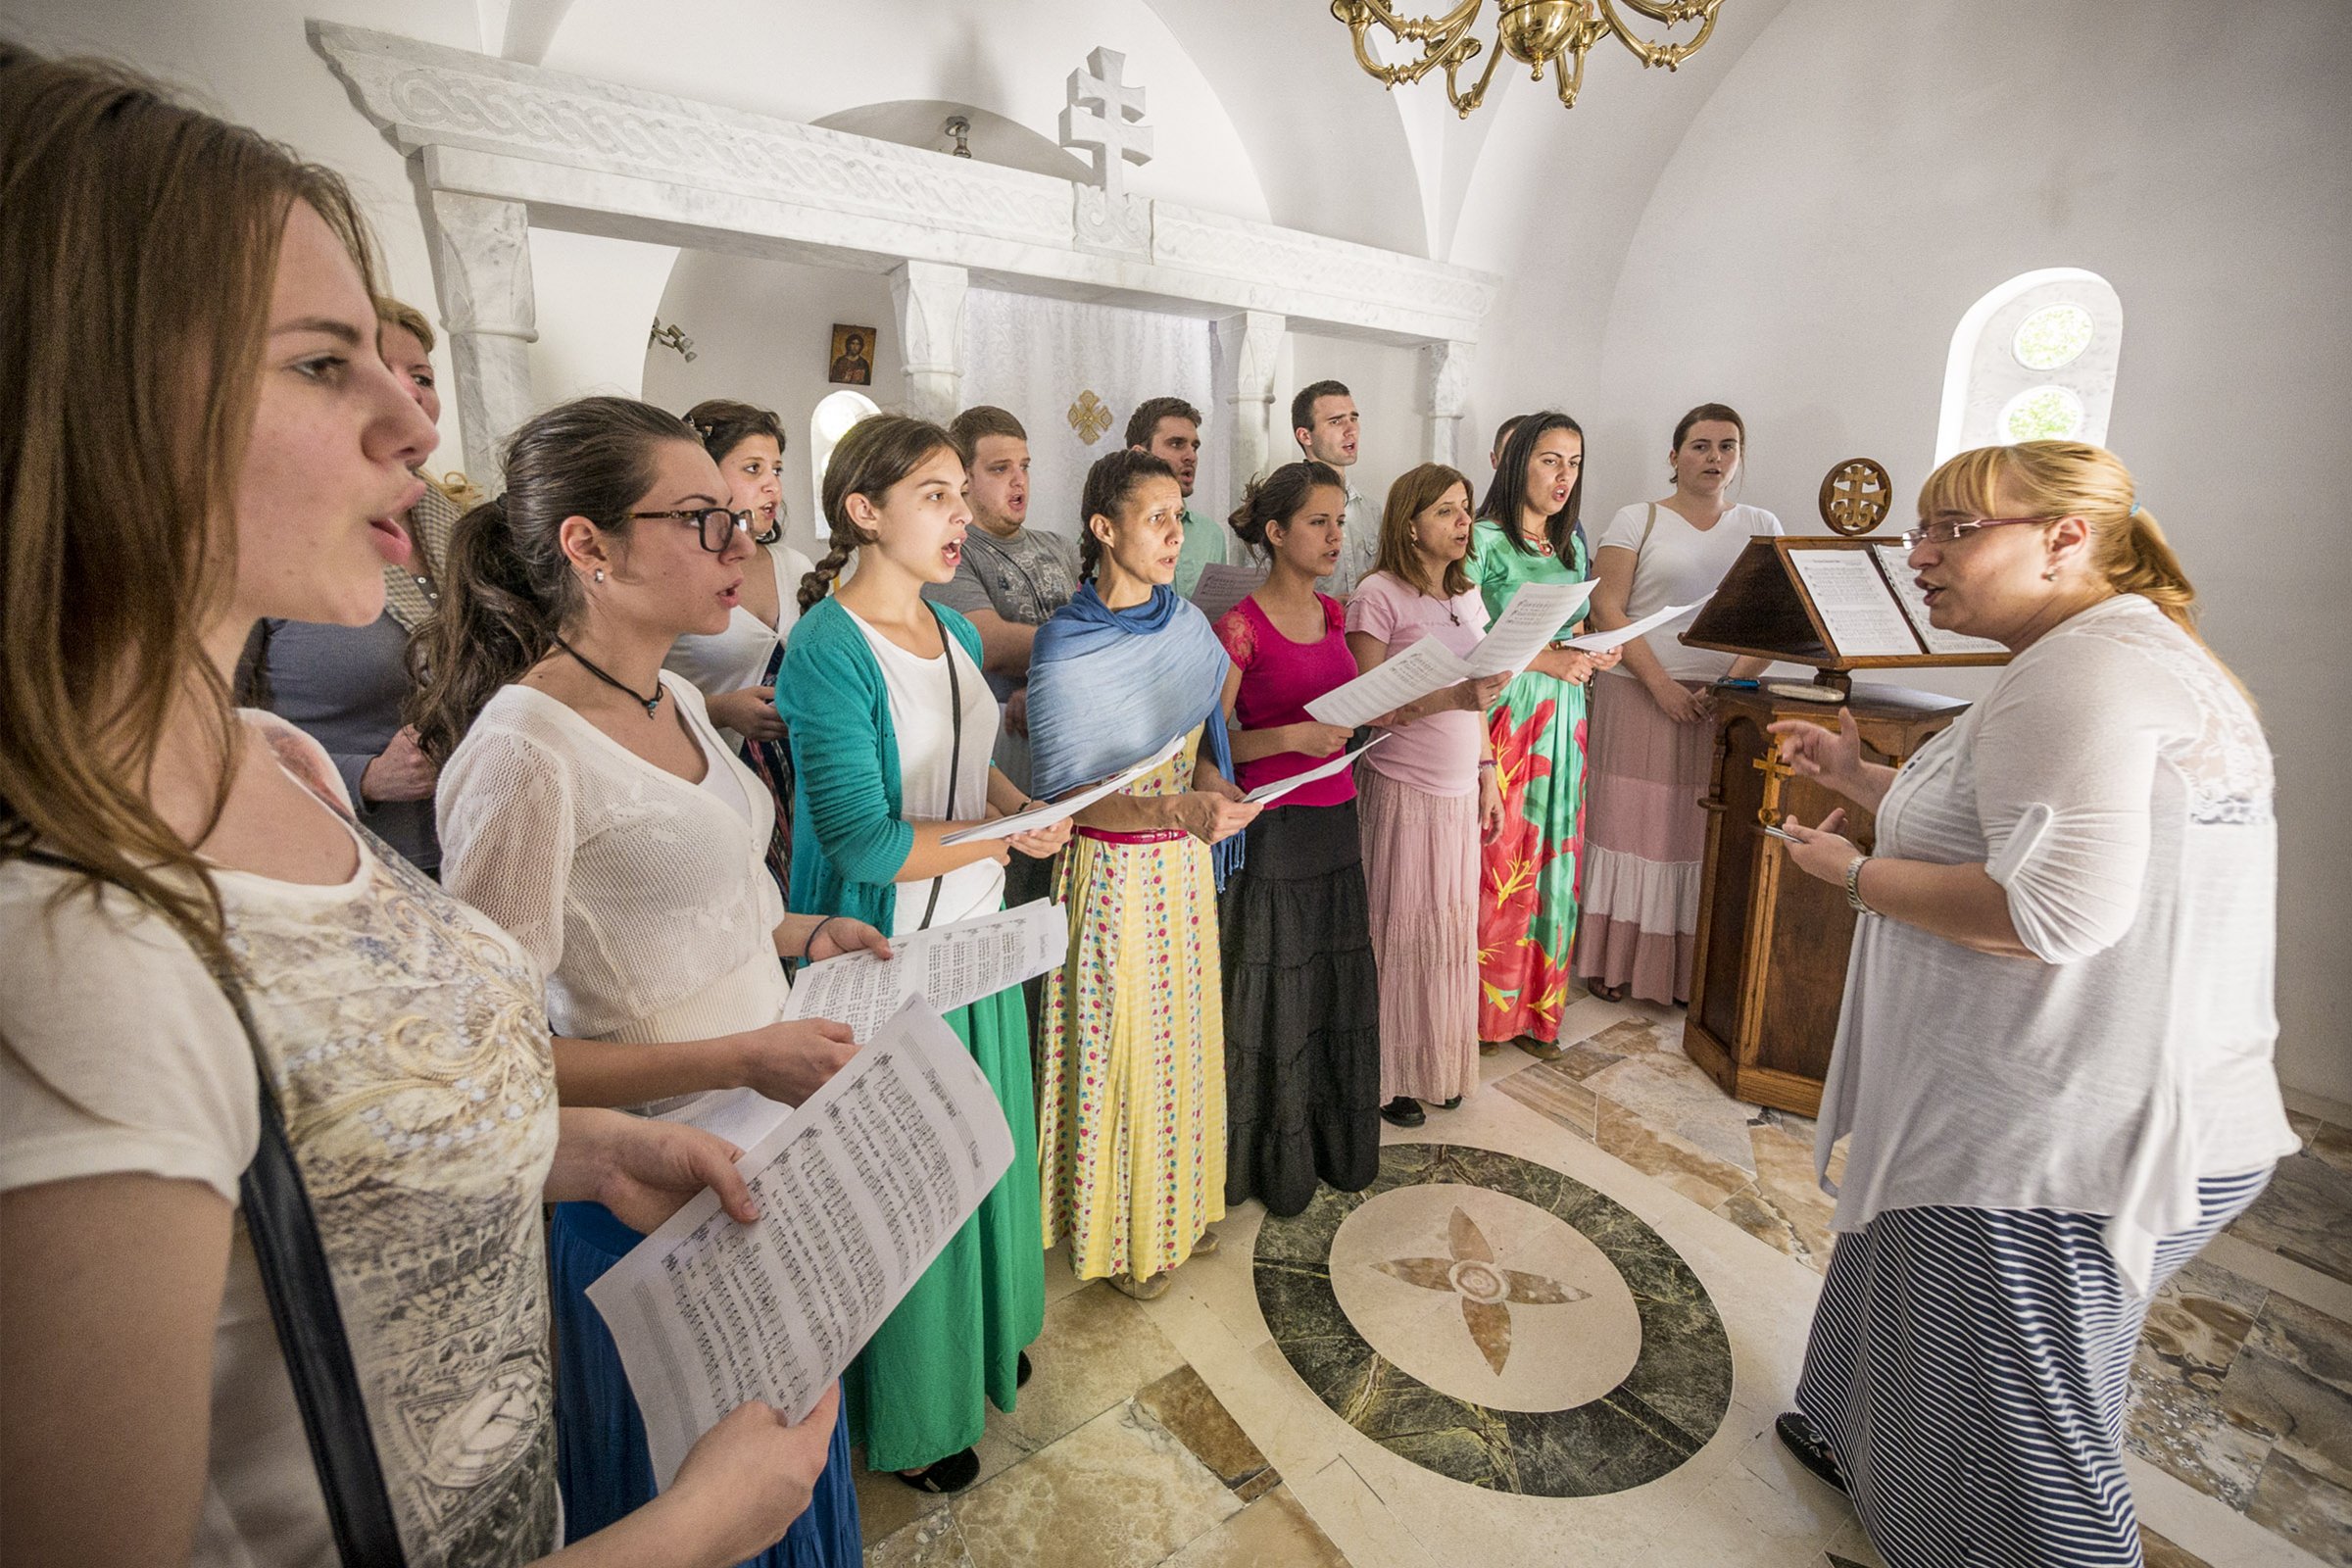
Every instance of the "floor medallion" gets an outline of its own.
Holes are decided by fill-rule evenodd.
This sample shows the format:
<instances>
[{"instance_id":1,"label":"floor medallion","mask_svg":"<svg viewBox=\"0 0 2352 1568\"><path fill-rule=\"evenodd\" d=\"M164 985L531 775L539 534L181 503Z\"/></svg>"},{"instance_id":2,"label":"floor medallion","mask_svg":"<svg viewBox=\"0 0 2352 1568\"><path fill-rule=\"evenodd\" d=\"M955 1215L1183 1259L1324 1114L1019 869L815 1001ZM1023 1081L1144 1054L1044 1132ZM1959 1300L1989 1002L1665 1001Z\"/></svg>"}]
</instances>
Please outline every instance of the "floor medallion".
<instances>
[{"instance_id":1,"label":"floor medallion","mask_svg":"<svg viewBox=\"0 0 2352 1568\"><path fill-rule=\"evenodd\" d=\"M1257 1238L1252 1273L1261 1309L1283 1354L1323 1402L1367 1436L1419 1466L1472 1485L1534 1495L1596 1495L1642 1485L1672 1471L1713 1436L1731 1402L1732 1363L1723 1324L1698 1278L1660 1236L1623 1206L1583 1183L1530 1161L1467 1146L1401 1144L1386 1147L1376 1181L1355 1195L1324 1189L1299 1216L1265 1219Z\"/></svg>"}]
</instances>

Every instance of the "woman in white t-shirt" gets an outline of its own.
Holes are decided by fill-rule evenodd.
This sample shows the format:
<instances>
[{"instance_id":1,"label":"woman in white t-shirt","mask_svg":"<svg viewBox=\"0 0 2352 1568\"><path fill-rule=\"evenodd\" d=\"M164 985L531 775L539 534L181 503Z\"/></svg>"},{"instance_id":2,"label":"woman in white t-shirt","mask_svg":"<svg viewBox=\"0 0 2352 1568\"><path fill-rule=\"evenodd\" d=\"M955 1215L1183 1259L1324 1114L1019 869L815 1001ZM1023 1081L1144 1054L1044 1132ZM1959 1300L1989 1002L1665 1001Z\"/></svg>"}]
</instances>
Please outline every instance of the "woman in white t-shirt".
<instances>
[{"instance_id":1,"label":"woman in white t-shirt","mask_svg":"<svg viewBox=\"0 0 2352 1568\"><path fill-rule=\"evenodd\" d=\"M795 1105L821 1085L856 1049L846 1026L819 1020L780 1022L788 994L781 958L828 957L857 947L888 954L882 935L862 921L789 914L763 862L773 812L765 788L720 739L696 689L662 666L676 637L725 625L757 549L710 456L682 420L645 403L601 396L556 406L521 425L505 452L506 493L466 515L455 532L416 723L420 744L442 766L437 798L445 884L511 931L546 976L558 1085L564 1103L773 1116L750 1095ZM550 1234L559 1366L558 1408L566 1530L576 1539L643 1504L654 1487L643 1433L613 1343L584 1292L642 1238L597 1202L560 1204ZM845 1427L810 1506L760 1568L851 1568L860 1551Z\"/></svg>"},{"instance_id":2,"label":"woman in white t-shirt","mask_svg":"<svg viewBox=\"0 0 2352 1568\"><path fill-rule=\"evenodd\" d=\"M1705 793L1712 747L1708 688L1718 679L1758 674L1766 662L1686 647L1671 624L1626 645L1621 664L1593 683L1582 910L1574 972L1596 995L1617 1001L1629 993L1663 1004L1688 1001L1699 899L1706 817L1697 801ZM1736 410L1710 402L1687 412L1676 427L1670 452L1675 489L1659 502L1630 504L1613 517L1596 544L1591 619L1595 630L1615 630L1669 606L1690 603L1710 595L1752 538L1784 531L1773 514L1732 499L1744 452L1744 426Z\"/></svg>"},{"instance_id":3,"label":"woman in white t-shirt","mask_svg":"<svg viewBox=\"0 0 2352 1568\"><path fill-rule=\"evenodd\" d=\"M366 835L324 751L287 724L226 706L232 662L261 617L364 626L382 613L385 564L401 564L434 429L376 354L368 256L357 208L340 180L251 132L181 108L131 75L0 51L0 185L12 193L0 270L0 427L9 443L0 734L0 1557L12 1562L309 1567L337 1551L240 1200L271 1097L311 1207L405 1558L416 1565L515 1565L555 1551L558 1513L540 1202L600 1196L641 1227L657 1225L708 1182L749 1218L730 1147L694 1129L557 1106L538 974L520 945ZM698 1444L667 1493L563 1561L723 1566L774 1540L808 1500L835 1416L830 1397L799 1428L747 1404ZM251 1041L215 974L234 972L253 1020Z\"/></svg>"},{"instance_id":4,"label":"woman in white t-shirt","mask_svg":"<svg viewBox=\"0 0 2352 1568\"><path fill-rule=\"evenodd\" d=\"M793 796L788 740L774 698L774 684L785 642L799 614L797 588L813 564L805 555L780 541L786 513L782 500L781 460L785 434L775 413L724 398L695 404L685 416L728 485L730 508L752 515L755 551L745 565L738 601L720 631L680 635L663 666L683 676L703 694L710 719L763 786L773 805L773 826L763 853L778 889L788 888Z\"/></svg>"}]
</instances>

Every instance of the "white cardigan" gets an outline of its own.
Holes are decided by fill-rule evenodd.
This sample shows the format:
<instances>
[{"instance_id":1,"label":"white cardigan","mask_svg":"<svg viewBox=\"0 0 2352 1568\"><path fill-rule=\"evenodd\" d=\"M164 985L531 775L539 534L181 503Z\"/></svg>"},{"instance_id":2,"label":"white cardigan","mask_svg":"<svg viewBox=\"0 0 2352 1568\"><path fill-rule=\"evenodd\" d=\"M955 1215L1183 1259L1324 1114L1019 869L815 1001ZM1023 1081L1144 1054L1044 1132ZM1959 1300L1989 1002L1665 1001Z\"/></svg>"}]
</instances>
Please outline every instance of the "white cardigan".
<instances>
[{"instance_id":1,"label":"white cardigan","mask_svg":"<svg viewBox=\"0 0 2352 1568\"><path fill-rule=\"evenodd\" d=\"M2067 1209L2107 1215L2106 1241L2128 1282L2144 1292L2156 1240L2195 1223L2199 1178L2259 1170L2299 1147L2286 1121L2273 1065L2277 855L2272 756L2251 707L2212 657L2144 598L2126 595L2077 613L2013 660L1984 700L1922 748L1901 770L1879 811L1878 855L1944 863L1987 863L2031 958L1989 956L1882 916L1860 918L1818 1134L1817 1168L1838 1200L1834 1229L1855 1231L1884 1209L1932 1204ZM1852 1135L1841 1185L1825 1178L1831 1150Z\"/></svg>"},{"instance_id":2,"label":"white cardigan","mask_svg":"<svg viewBox=\"0 0 2352 1568\"><path fill-rule=\"evenodd\" d=\"M440 775L437 803L445 884L515 936L546 975L548 1019L557 1033L579 1038L646 1044L710 1038L773 1023L788 993L772 936L786 909L744 813L718 792L731 787L763 808L766 792L710 726L701 694L666 670L660 677L717 776L692 784L636 757L561 702L530 688L508 684L491 699Z\"/></svg>"}]
</instances>

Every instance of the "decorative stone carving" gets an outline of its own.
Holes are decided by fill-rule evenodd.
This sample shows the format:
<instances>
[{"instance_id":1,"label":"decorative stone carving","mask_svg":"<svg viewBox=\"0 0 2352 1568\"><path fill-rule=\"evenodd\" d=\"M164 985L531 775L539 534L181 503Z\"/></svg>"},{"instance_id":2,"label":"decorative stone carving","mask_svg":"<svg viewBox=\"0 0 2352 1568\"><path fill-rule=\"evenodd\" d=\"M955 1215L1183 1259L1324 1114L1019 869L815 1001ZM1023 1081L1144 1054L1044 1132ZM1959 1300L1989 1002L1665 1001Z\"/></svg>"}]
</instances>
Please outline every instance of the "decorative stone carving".
<instances>
[{"instance_id":1,"label":"decorative stone carving","mask_svg":"<svg viewBox=\"0 0 2352 1568\"><path fill-rule=\"evenodd\" d=\"M1419 350L1419 411L1423 418L1423 461L1457 466L1459 423L1466 411L1473 345L1459 340L1426 344Z\"/></svg>"},{"instance_id":2,"label":"decorative stone carving","mask_svg":"<svg viewBox=\"0 0 2352 1568\"><path fill-rule=\"evenodd\" d=\"M527 346L537 338L527 231L528 214L523 205L436 189L430 193L429 212L437 298L455 363L461 433L466 473L494 494L501 485L504 441L535 409Z\"/></svg>"},{"instance_id":3,"label":"decorative stone carving","mask_svg":"<svg viewBox=\"0 0 2352 1568\"><path fill-rule=\"evenodd\" d=\"M1099 47L1090 53L1086 68L1073 72L1067 80L1068 102L1059 117L1059 142L1063 147L1090 153L1094 174L1092 184L1075 184L1073 214L1074 241L1081 250L1149 258L1152 246L1151 204L1125 191L1125 164L1145 164L1152 159L1152 128L1141 123L1145 109L1145 89L1122 82L1124 54Z\"/></svg>"},{"instance_id":4,"label":"decorative stone carving","mask_svg":"<svg viewBox=\"0 0 2352 1568\"><path fill-rule=\"evenodd\" d=\"M1281 345L1289 324L1282 316L1263 312L1247 312L1215 320L1212 368L1217 396L1228 411L1232 440L1229 508L1239 505L1248 481L1273 467L1275 381Z\"/></svg>"},{"instance_id":5,"label":"decorative stone carving","mask_svg":"<svg viewBox=\"0 0 2352 1568\"><path fill-rule=\"evenodd\" d=\"M964 269L920 261L906 261L891 270L889 277L904 365L906 412L915 416L945 425L960 409L962 318L969 275Z\"/></svg>"}]
</instances>

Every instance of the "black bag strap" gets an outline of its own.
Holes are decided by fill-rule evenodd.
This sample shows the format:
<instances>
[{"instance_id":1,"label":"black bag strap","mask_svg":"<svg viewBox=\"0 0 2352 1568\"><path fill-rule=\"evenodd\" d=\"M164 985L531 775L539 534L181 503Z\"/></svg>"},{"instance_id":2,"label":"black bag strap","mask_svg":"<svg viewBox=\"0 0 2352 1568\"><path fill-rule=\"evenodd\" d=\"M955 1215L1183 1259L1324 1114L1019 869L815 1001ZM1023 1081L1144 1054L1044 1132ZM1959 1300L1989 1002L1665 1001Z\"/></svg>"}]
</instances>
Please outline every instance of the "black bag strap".
<instances>
[{"instance_id":1,"label":"black bag strap","mask_svg":"<svg viewBox=\"0 0 2352 1568\"><path fill-rule=\"evenodd\" d=\"M259 1090L260 1134L256 1155L240 1177L240 1205L294 1394L340 1561L347 1568L404 1568L406 1561L315 1214L289 1143L267 1056L241 984L235 975L208 961L208 968L235 1013L254 1060ZM36 850L24 850L24 859L74 873L110 880L71 859Z\"/></svg>"},{"instance_id":2,"label":"black bag strap","mask_svg":"<svg viewBox=\"0 0 2352 1568\"><path fill-rule=\"evenodd\" d=\"M956 660L956 646L936 606L926 601L940 631L951 690L952 717L952 743L951 765L945 820L956 820L956 790L963 724L959 675ZM944 880L943 874L934 878L924 913L917 930L928 929L935 914Z\"/></svg>"}]
</instances>

